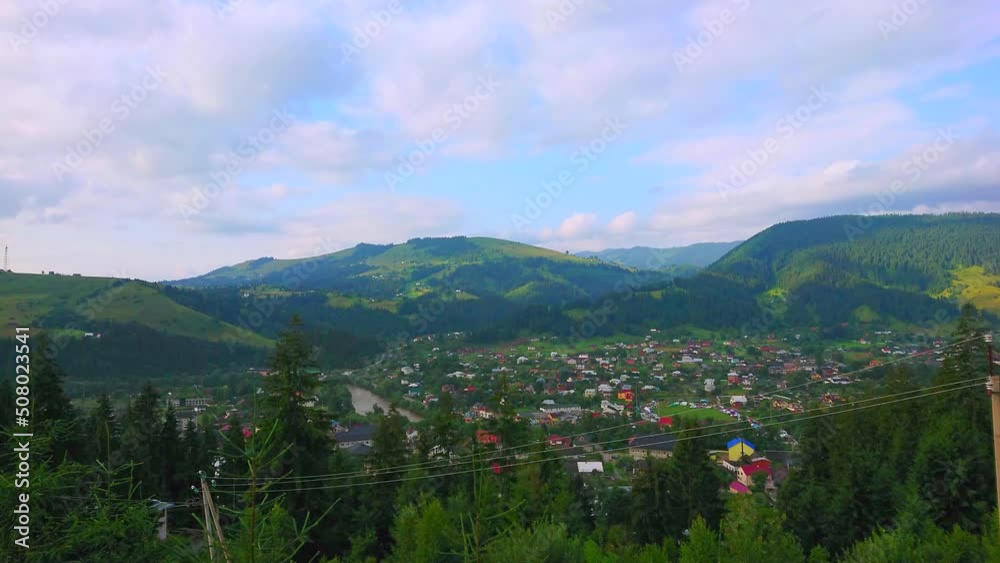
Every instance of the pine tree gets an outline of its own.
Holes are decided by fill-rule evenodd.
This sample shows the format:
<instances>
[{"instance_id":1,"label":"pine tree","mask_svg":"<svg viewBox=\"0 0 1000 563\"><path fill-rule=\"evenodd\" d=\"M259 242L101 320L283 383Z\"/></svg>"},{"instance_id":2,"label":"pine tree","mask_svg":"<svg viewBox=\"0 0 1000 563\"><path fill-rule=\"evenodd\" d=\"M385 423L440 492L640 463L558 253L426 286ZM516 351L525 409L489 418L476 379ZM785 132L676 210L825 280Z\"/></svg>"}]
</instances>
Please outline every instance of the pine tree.
<instances>
[{"instance_id":1,"label":"pine tree","mask_svg":"<svg viewBox=\"0 0 1000 563\"><path fill-rule=\"evenodd\" d=\"M719 469L709 458L707 454L708 449L704 440L690 438L677 442L671 459L668 486L670 493L670 502L671 510L678 525L686 527L697 517L703 518L711 528L717 528L724 513L724 504L719 494L724 482L719 478ZM674 537L678 536L682 528L673 532Z\"/></svg>"},{"instance_id":2,"label":"pine tree","mask_svg":"<svg viewBox=\"0 0 1000 563\"><path fill-rule=\"evenodd\" d=\"M690 529L688 540L681 546L680 563L705 563L719 561L720 555L719 537L710 529L704 519L699 516L695 520Z\"/></svg>"},{"instance_id":3,"label":"pine tree","mask_svg":"<svg viewBox=\"0 0 1000 563\"><path fill-rule=\"evenodd\" d=\"M209 471L208 462L209 457L203 446L203 434L200 430L195 421L191 420L185 428L181 440L181 448L183 459L183 465L179 470L182 476L186 478L191 478L200 471Z\"/></svg>"},{"instance_id":4,"label":"pine tree","mask_svg":"<svg viewBox=\"0 0 1000 563\"><path fill-rule=\"evenodd\" d=\"M133 482L139 487L141 496L148 498L162 494L160 487L162 483L162 458L158 447L163 423L159 392L148 381L137 397L130 402L122 426L122 438L119 453L122 463L134 462Z\"/></svg>"},{"instance_id":5,"label":"pine tree","mask_svg":"<svg viewBox=\"0 0 1000 563\"><path fill-rule=\"evenodd\" d=\"M436 452L439 457L448 458L457 450L460 433L460 422L458 416L454 411L454 401L451 393L442 393L437 404L435 413L431 421L431 429L429 433L430 447Z\"/></svg>"},{"instance_id":6,"label":"pine tree","mask_svg":"<svg viewBox=\"0 0 1000 563\"><path fill-rule=\"evenodd\" d=\"M92 411L87 421L88 432L93 448L92 458L110 467L112 452L118 451L120 436L117 422L110 397L105 394L100 397L97 404Z\"/></svg>"},{"instance_id":7,"label":"pine tree","mask_svg":"<svg viewBox=\"0 0 1000 563\"><path fill-rule=\"evenodd\" d=\"M52 461L57 464L69 459L83 459L83 448L79 433L80 427L76 412L64 390L65 374L54 358L55 347L51 345L47 335L43 332L38 335L33 348L38 352L32 356L31 374L32 390L32 423L36 434L48 436L50 443Z\"/></svg>"},{"instance_id":8,"label":"pine tree","mask_svg":"<svg viewBox=\"0 0 1000 563\"><path fill-rule=\"evenodd\" d=\"M51 346L47 335L43 332L36 336L35 349L41 352L33 355L32 370L32 394L33 404L32 419L34 424L39 424L51 421L64 421L71 420L76 416L69 398L65 395L64 388L65 374L54 358L52 352L55 348Z\"/></svg>"},{"instance_id":9,"label":"pine tree","mask_svg":"<svg viewBox=\"0 0 1000 563\"><path fill-rule=\"evenodd\" d=\"M158 440L158 450L162 464L160 471L162 480L160 488L169 501L181 498L181 492L185 487L185 483L190 480L190 476L180 475L179 468L182 452L177 419L173 406L168 405Z\"/></svg>"},{"instance_id":10,"label":"pine tree","mask_svg":"<svg viewBox=\"0 0 1000 563\"><path fill-rule=\"evenodd\" d=\"M296 315L292 319L276 345L269 376L265 381L262 405L264 414L260 427L270 428L276 423L273 441L278 451L284 450L275 460L271 469L272 476L294 478L328 473L331 441L329 415L322 409L312 405L320 382L313 370L310 358L312 351L303 332L301 319ZM312 494L298 490L305 487L298 481L291 481L287 487L292 489L287 496L289 511L299 522L304 522L307 513L322 513L328 504L322 494Z\"/></svg>"}]
</instances>

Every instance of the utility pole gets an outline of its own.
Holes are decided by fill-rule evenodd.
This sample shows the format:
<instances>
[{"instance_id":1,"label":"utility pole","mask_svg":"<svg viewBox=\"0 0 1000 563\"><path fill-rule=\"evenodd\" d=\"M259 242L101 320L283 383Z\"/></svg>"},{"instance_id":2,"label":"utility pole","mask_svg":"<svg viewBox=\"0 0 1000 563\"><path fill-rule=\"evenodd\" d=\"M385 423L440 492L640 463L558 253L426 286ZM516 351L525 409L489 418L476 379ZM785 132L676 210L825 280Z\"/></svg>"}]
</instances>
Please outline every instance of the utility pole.
<instances>
[{"instance_id":1,"label":"utility pole","mask_svg":"<svg viewBox=\"0 0 1000 563\"><path fill-rule=\"evenodd\" d=\"M214 537L212 527L213 520L210 516L208 502L208 492L205 484L204 473L201 473L201 487L202 503L206 533L206 538L210 556L210 561L215 562Z\"/></svg>"},{"instance_id":2,"label":"utility pole","mask_svg":"<svg viewBox=\"0 0 1000 563\"><path fill-rule=\"evenodd\" d=\"M992 420L994 439L994 453L995 459L998 511L1000 511L1000 377L994 376L994 365L992 341L992 333L987 333L984 337L987 344L989 368L989 375L988 386L991 395L992 413Z\"/></svg>"},{"instance_id":3,"label":"utility pole","mask_svg":"<svg viewBox=\"0 0 1000 563\"><path fill-rule=\"evenodd\" d=\"M223 531L220 522L217 510L204 472L199 472L206 529L206 533L211 561L215 562L215 555L214 544L216 537L222 550L224 558L227 563L231 562L228 552Z\"/></svg>"}]
</instances>

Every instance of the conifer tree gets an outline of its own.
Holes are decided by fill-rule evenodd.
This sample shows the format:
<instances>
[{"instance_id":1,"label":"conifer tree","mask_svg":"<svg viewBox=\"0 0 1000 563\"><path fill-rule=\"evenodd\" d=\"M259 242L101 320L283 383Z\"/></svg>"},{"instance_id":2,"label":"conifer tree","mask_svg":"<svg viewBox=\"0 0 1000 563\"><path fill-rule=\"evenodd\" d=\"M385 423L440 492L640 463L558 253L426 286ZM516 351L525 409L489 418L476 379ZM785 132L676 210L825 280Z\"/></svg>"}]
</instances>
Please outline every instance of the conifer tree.
<instances>
[{"instance_id":1,"label":"conifer tree","mask_svg":"<svg viewBox=\"0 0 1000 563\"><path fill-rule=\"evenodd\" d=\"M92 445L92 458L110 467L112 453L118 450L120 437L118 425L110 398L107 394L100 396L97 404L91 412L87 420L88 435Z\"/></svg>"},{"instance_id":2,"label":"conifer tree","mask_svg":"<svg viewBox=\"0 0 1000 563\"><path fill-rule=\"evenodd\" d=\"M162 459L159 448L163 420L159 394L152 384L147 382L140 393L130 403L123 421L121 445L119 452L121 461L118 465L134 462L133 482L139 487L140 495L147 498L161 494L162 474Z\"/></svg>"},{"instance_id":3,"label":"conifer tree","mask_svg":"<svg viewBox=\"0 0 1000 563\"><path fill-rule=\"evenodd\" d=\"M183 475L179 472L182 451L177 419L173 405L168 405L165 412L164 421L162 425L158 442L159 454L163 463L160 469L162 482L161 490L168 500L179 499L186 483L190 480L190 476Z\"/></svg>"},{"instance_id":4,"label":"conifer tree","mask_svg":"<svg viewBox=\"0 0 1000 563\"><path fill-rule=\"evenodd\" d=\"M262 405L263 419L258 426L270 428L276 423L273 440L277 450L271 468L271 476L288 477L290 482L287 488L291 488L286 497L290 513L301 523L308 513L321 514L328 504L323 494L310 494L299 490L305 487L295 478L328 473L331 440L329 415L321 408L314 406L319 382L311 361L312 350L302 330L302 319L296 315L291 320L288 328L277 342L271 364L271 372L265 381Z\"/></svg>"}]
</instances>

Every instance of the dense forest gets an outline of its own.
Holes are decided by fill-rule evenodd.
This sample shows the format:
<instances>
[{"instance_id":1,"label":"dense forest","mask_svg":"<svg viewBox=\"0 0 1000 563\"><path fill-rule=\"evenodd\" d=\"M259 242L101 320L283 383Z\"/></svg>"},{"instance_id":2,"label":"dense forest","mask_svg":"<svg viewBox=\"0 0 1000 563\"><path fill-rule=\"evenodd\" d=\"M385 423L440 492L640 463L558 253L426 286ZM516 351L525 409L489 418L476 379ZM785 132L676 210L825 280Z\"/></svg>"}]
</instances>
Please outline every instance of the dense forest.
<instances>
[{"instance_id":1,"label":"dense forest","mask_svg":"<svg viewBox=\"0 0 1000 563\"><path fill-rule=\"evenodd\" d=\"M847 326L852 329L913 327L931 319L957 319L959 302L973 302L994 319L1000 299L1000 214L954 214L935 216L845 216L784 223L766 229L693 276L674 277L662 271L628 269L509 241L462 237L415 239L400 245L361 245L344 251L301 260L258 259L173 285L107 279L0 274L5 289L21 297L5 303L6 323L50 328L61 349L60 360L76 379L186 375L199 368L237 370L260 365L295 310L301 315L310 342L320 350L318 360L323 368L356 366L389 347L416 337L463 331L475 342L493 342L540 334L574 338L642 333L652 328L689 327L745 335L780 329ZM11 367L11 346L1 346L0 366ZM103 342L83 339L84 331L103 334Z\"/></svg>"},{"instance_id":2,"label":"dense forest","mask_svg":"<svg viewBox=\"0 0 1000 563\"><path fill-rule=\"evenodd\" d=\"M290 561L743 561L1000 561L988 399L981 389L987 367L982 323L969 306L963 312L946 359L927 388L917 387L907 367L896 367L880 392L849 406L808 410L817 414L783 419L780 426L797 436L799 461L774 496L757 483L750 495L729 495L723 471L708 457L713 427L687 426L670 431L674 454L666 459L646 459L627 483L610 483L567 472L558 452L547 447L541 432L514 418L503 378L490 400L499 416L476 426L461 423L446 393L413 442L407 439L407 422L393 409L379 415L371 452L363 458L347 455L331 440L330 421L334 413L307 400L323 386L309 368L313 349L296 319L280 337L249 425L231 420L226 429L190 424L182 433L173 410L153 386L147 386L120 412L105 398L86 413L75 408L62 389L67 375L42 335L33 336L32 398L31 545L29 561L210 561ZM0 457L0 551L6 561L14 557L16 491L13 429L7 427ZM225 541L206 545L205 538L199 471L217 507ZM159 513L149 499L173 502L170 537L162 541L154 534ZM7 380L0 387L0 421L14 420L15 390ZM497 435L498 441L484 445L473 438L477 429ZM778 428L763 427L748 437L763 440Z\"/></svg>"}]
</instances>

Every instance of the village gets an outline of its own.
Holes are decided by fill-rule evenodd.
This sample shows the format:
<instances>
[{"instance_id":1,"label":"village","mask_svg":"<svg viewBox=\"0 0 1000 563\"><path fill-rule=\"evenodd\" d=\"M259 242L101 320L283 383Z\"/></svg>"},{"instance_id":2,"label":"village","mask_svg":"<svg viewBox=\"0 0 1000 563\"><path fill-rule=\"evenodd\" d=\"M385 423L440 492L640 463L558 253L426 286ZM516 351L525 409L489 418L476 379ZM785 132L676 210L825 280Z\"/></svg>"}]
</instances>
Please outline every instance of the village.
<instances>
[{"instance_id":1,"label":"village","mask_svg":"<svg viewBox=\"0 0 1000 563\"><path fill-rule=\"evenodd\" d=\"M366 467L366 458L372 453L378 418L390 403L407 414L406 439L411 450L417 451L426 420L447 393L456 417L468 428L460 451L485 451L497 458L525 459L527 452L507 452L495 425L505 414L530 429L531 435L561 461L567 472L585 479L589 486L625 486L653 460L669 458L685 425L701 425L711 460L732 476L728 489L732 494L762 493L773 499L796 459L795 429L784 424L808 409L830 407L850 401L879 385L879 367L906 359L908 365L933 369L941 359L942 340L925 341L918 335L898 335L886 329L825 348L803 340L801 333L771 334L759 339L667 338L654 329L643 337L570 346L553 337L536 337L490 347L469 346L461 333L418 338L393 356L365 369L329 373L313 370L323 384L320 393L305 404L325 407L334 417L329 430L339 449ZM215 402L205 389L184 398L167 397L182 428L193 420L229 433L237 423L245 437L254 431L248 396ZM358 412L346 386L372 393L382 406ZM250 374L263 380L270 374L260 368Z\"/></svg>"}]
</instances>

